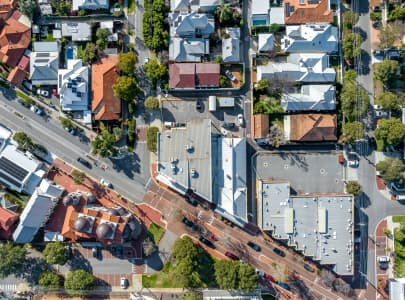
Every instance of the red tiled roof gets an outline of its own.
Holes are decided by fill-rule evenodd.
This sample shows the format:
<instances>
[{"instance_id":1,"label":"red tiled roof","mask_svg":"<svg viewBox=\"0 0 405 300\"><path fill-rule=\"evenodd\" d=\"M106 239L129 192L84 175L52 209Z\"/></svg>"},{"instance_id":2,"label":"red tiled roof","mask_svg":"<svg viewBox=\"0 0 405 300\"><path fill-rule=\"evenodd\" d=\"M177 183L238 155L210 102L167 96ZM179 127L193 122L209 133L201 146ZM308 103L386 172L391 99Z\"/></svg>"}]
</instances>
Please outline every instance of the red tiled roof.
<instances>
[{"instance_id":1,"label":"red tiled roof","mask_svg":"<svg viewBox=\"0 0 405 300\"><path fill-rule=\"evenodd\" d=\"M27 72L29 72L30 64L30 58L29 58L26 56L22 56L22 58L20 60L18 64L18 68Z\"/></svg>"},{"instance_id":2,"label":"red tiled roof","mask_svg":"<svg viewBox=\"0 0 405 300\"><path fill-rule=\"evenodd\" d=\"M13 212L8 210L1 207L0 208L0 238L3 239L9 239L11 236L17 224L17 219L18 221L19 216Z\"/></svg>"},{"instance_id":3,"label":"red tiled roof","mask_svg":"<svg viewBox=\"0 0 405 300\"><path fill-rule=\"evenodd\" d=\"M208 64L198 63L200 64L196 64L196 69L197 85L200 86L219 86L220 70L220 65L216 63L206 63Z\"/></svg>"},{"instance_id":4,"label":"red tiled roof","mask_svg":"<svg viewBox=\"0 0 405 300\"><path fill-rule=\"evenodd\" d=\"M25 50L29 45L31 41L31 29L25 25L19 22L12 17L5 21L3 20L1 25L0 40L0 59L10 67L15 67L20 60Z\"/></svg>"},{"instance_id":5,"label":"red tiled roof","mask_svg":"<svg viewBox=\"0 0 405 300\"><path fill-rule=\"evenodd\" d=\"M17 1L18 0L0 0L0 18L7 18L7 17L12 10L16 7Z\"/></svg>"},{"instance_id":6,"label":"red tiled roof","mask_svg":"<svg viewBox=\"0 0 405 300\"><path fill-rule=\"evenodd\" d=\"M305 0L302 5L300 0L286 0L284 4L284 8L285 24L289 25L296 24L301 24L322 22L333 23L333 11L329 8L328 4L329 0L321 0L314 3L309 3Z\"/></svg>"},{"instance_id":7,"label":"red tiled roof","mask_svg":"<svg viewBox=\"0 0 405 300\"><path fill-rule=\"evenodd\" d=\"M195 88L195 64L193 63L177 63L169 65L169 77L170 75L169 86L171 88Z\"/></svg>"},{"instance_id":8,"label":"red tiled roof","mask_svg":"<svg viewBox=\"0 0 405 300\"><path fill-rule=\"evenodd\" d=\"M92 65L92 110L95 120L115 120L119 119L121 112L121 103L119 98L114 95L112 86L116 81L119 75L117 67L118 59L116 55L109 55L109 56L101 58L100 62Z\"/></svg>"},{"instance_id":9,"label":"red tiled roof","mask_svg":"<svg viewBox=\"0 0 405 300\"><path fill-rule=\"evenodd\" d=\"M27 72L23 70L16 66L12 70L9 74L7 78L8 81L14 85L18 86L19 85L21 84L28 74Z\"/></svg>"},{"instance_id":10,"label":"red tiled roof","mask_svg":"<svg viewBox=\"0 0 405 300\"><path fill-rule=\"evenodd\" d=\"M254 126L253 129L253 137L254 139L259 138L265 138L269 132L269 115L267 114L254 114L253 117Z\"/></svg>"},{"instance_id":11,"label":"red tiled roof","mask_svg":"<svg viewBox=\"0 0 405 300\"><path fill-rule=\"evenodd\" d=\"M290 123L290 141L306 141L310 142L319 141L333 141L337 140L337 118L335 114L300 114L296 115L289 115Z\"/></svg>"}]
</instances>

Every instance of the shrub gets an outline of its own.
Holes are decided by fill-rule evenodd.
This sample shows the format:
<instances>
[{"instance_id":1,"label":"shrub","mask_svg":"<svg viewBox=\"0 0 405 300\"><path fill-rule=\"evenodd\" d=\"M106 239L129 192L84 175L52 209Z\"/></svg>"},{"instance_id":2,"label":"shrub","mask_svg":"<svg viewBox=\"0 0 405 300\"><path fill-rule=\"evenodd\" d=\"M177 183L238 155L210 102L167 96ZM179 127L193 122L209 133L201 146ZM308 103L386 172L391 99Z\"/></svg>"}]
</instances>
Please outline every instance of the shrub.
<instances>
[{"instance_id":1,"label":"shrub","mask_svg":"<svg viewBox=\"0 0 405 300\"><path fill-rule=\"evenodd\" d=\"M157 133L159 132L159 128L155 127L152 126L147 129L147 146L148 150L152 152L156 152L157 150Z\"/></svg>"}]
</instances>

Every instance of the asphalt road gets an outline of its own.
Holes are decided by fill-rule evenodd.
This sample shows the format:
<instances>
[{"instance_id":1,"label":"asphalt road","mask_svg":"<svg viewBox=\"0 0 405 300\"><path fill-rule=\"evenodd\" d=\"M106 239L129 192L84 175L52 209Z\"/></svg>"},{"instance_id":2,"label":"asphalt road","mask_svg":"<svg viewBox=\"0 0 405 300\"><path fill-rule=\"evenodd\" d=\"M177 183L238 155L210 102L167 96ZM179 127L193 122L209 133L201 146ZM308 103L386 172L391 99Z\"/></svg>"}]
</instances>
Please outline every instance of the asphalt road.
<instances>
[{"instance_id":1,"label":"asphalt road","mask_svg":"<svg viewBox=\"0 0 405 300\"><path fill-rule=\"evenodd\" d=\"M79 137L71 135L62 128L58 121L41 117L35 114L14 100L8 100L0 93L0 122L11 129L17 131L22 131L26 133L36 141L46 147L52 153L68 163L84 171L91 176L97 179L103 178L111 182L117 192L135 202L141 202L145 193L144 187L150 177L149 168L149 155L144 144L138 144L139 154L132 154L126 155L119 159L114 160L114 164L111 160L99 158L97 168L93 163L93 168L89 169L80 164L75 160L79 157L82 157L91 152L91 146L88 140L80 140ZM104 170L99 166L106 165L108 169ZM14 113L18 112L24 119Z\"/></svg>"}]
</instances>

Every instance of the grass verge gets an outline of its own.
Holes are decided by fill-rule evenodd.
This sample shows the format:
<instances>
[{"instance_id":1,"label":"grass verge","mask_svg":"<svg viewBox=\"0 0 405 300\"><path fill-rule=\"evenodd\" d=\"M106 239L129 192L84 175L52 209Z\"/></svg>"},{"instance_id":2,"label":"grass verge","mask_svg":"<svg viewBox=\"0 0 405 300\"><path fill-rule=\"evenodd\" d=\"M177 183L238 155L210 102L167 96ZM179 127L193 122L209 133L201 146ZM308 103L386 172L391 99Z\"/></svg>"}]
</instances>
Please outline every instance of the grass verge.
<instances>
[{"instance_id":1,"label":"grass verge","mask_svg":"<svg viewBox=\"0 0 405 300\"><path fill-rule=\"evenodd\" d=\"M392 218L393 222L400 223L405 223L405 215L399 215L397 216L393 216Z\"/></svg>"},{"instance_id":2,"label":"grass verge","mask_svg":"<svg viewBox=\"0 0 405 300\"><path fill-rule=\"evenodd\" d=\"M171 273L172 269L171 262L167 262L169 263L166 263L161 272L150 275L143 275L142 278L142 283L143 287L150 288L180 288L184 287L180 285L176 277Z\"/></svg>"},{"instance_id":3,"label":"grass verge","mask_svg":"<svg viewBox=\"0 0 405 300\"><path fill-rule=\"evenodd\" d=\"M128 0L128 13L134 13L135 9L135 0Z\"/></svg>"},{"instance_id":4,"label":"grass verge","mask_svg":"<svg viewBox=\"0 0 405 300\"><path fill-rule=\"evenodd\" d=\"M165 229L158 225L152 222L148 229L148 233L151 237L156 245L157 244L158 244L160 240L165 232Z\"/></svg>"},{"instance_id":5,"label":"grass verge","mask_svg":"<svg viewBox=\"0 0 405 300\"><path fill-rule=\"evenodd\" d=\"M16 90L16 95L24 100L29 101L33 101L29 96L22 92L18 90Z\"/></svg>"},{"instance_id":6,"label":"grass verge","mask_svg":"<svg viewBox=\"0 0 405 300\"><path fill-rule=\"evenodd\" d=\"M405 251L404 234L401 228L396 228L394 231L394 239L395 255L394 272L396 277L404 277L405 275Z\"/></svg>"}]
</instances>

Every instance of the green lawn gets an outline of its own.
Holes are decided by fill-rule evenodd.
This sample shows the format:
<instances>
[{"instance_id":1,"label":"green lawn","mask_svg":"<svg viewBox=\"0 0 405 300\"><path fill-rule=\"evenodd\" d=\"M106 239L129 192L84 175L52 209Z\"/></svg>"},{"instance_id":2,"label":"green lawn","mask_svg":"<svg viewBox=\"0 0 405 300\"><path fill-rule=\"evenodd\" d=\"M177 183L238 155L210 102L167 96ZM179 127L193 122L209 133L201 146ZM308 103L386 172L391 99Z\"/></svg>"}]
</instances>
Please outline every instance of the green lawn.
<instances>
[{"instance_id":1,"label":"green lawn","mask_svg":"<svg viewBox=\"0 0 405 300\"><path fill-rule=\"evenodd\" d=\"M405 223L405 215L399 215L397 216L393 216L392 218L393 222L400 223Z\"/></svg>"},{"instance_id":2,"label":"green lawn","mask_svg":"<svg viewBox=\"0 0 405 300\"><path fill-rule=\"evenodd\" d=\"M16 91L16 95L24 100L29 101L27 102L32 101L33 101L29 96L22 92L18 90Z\"/></svg>"},{"instance_id":3,"label":"green lawn","mask_svg":"<svg viewBox=\"0 0 405 300\"><path fill-rule=\"evenodd\" d=\"M128 0L128 13L133 13L135 10L135 0Z\"/></svg>"},{"instance_id":4,"label":"green lawn","mask_svg":"<svg viewBox=\"0 0 405 300\"><path fill-rule=\"evenodd\" d=\"M178 282L177 278L171 274L171 263L169 262L164 266L162 271L151 275L143 275L142 278L142 283L143 287L150 288L181 288L184 286L181 286Z\"/></svg>"},{"instance_id":5,"label":"green lawn","mask_svg":"<svg viewBox=\"0 0 405 300\"><path fill-rule=\"evenodd\" d=\"M403 236L403 232L402 234L400 228L396 228L394 232L394 237L395 257L394 270L396 278L397 277L405 277L405 244L398 238Z\"/></svg>"},{"instance_id":6,"label":"green lawn","mask_svg":"<svg viewBox=\"0 0 405 300\"><path fill-rule=\"evenodd\" d=\"M165 229L158 225L154 223L151 223L148 230L148 235L150 235L153 240L155 244L158 244L163 235L165 231Z\"/></svg>"}]
</instances>

